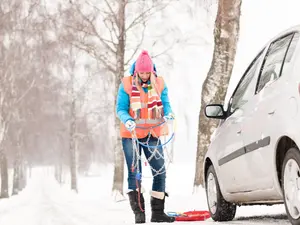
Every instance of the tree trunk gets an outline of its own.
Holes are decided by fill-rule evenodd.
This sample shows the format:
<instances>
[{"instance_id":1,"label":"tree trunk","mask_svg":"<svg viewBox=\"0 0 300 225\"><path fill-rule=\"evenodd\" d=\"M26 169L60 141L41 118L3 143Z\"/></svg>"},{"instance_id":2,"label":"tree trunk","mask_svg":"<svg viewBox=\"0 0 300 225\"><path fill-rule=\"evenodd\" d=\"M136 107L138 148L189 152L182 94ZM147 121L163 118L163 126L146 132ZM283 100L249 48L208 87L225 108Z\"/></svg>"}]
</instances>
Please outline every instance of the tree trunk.
<instances>
[{"instance_id":1,"label":"tree trunk","mask_svg":"<svg viewBox=\"0 0 300 225\"><path fill-rule=\"evenodd\" d=\"M8 182L8 173L7 160L6 155L2 150L0 154L1 173L1 193L0 198L8 198L9 196L8 191L9 187Z\"/></svg>"},{"instance_id":2,"label":"tree trunk","mask_svg":"<svg viewBox=\"0 0 300 225\"><path fill-rule=\"evenodd\" d=\"M117 96L118 90L121 80L124 75L124 71L125 49L125 16L126 0L119 0L118 21L119 35L118 40L118 44L116 57L117 65L117 73L115 77L115 96ZM115 129L117 133L117 138L114 150L114 171L113 186L112 188L115 195L119 194L123 196L123 191L124 169L124 158L122 150L121 139L119 135L120 125L120 121L115 114L116 121L115 124ZM114 111L116 114L116 102L115 100Z\"/></svg>"},{"instance_id":3,"label":"tree trunk","mask_svg":"<svg viewBox=\"0 0 300 225\"><path fill-rule=\"evenodd\" d=\"M54 167L54 177L57 182L59 182L58 171L58 166L59 168L58 164L55 164Z\"/></svg>"},{"instance_id":4,"label":"tree trunk","mask_svg":"<svg viewBox=\"0 0 300 225\"><path fill-rule=\"evenodd\" d=\"M19 191L21 191L26 187L27 183L27 178L26 174L27 176L26 170L27 172L26 164L25 166L24 161L22 157L21 159L20 174L20 178Z\"/></svg>"},{"instance_id":5,"label":"tree trunk","mask_svg":"<svg viewBox=\"0 0 300 225\"><path fill-rule=\"evenodd\" d=\"M19 193L20 185L20 160L19 153L17 153L15 157L14 163L14 167L13 184L13 188L12 195L15 195Z\"/></svg>"},{"instance_id":6,"label":"tree trunk","mask_svg":"<svg viewBox=\"0 0 300 225\"><path fill-rule=\"evenodd\" d=\"M55 166L55 178L59 184L62 184L62 163L61 161L63 160L59 159L59 161Z\"/></svg>"},{"instance_id":7,"label":"tree trunk","mask_svg":"<svg viewBox=\"0 0 300 225\"><path fill-rule=\"evenodd\" d=\"M32 176L32 166L30 162L29 167L29 178L33 177Z\"/></svg>"},{"instance_id":8,"label":"tree trunk","mask_svg":"<svg viewBox=\"0 0 300 225\"><path fill-rule=\"evenodd\" d=\"M73 99L71 105L71 114L70 133L70 150L69 148L70 154L70 165L71 183L71 190L78 192L77 181L77 177L76 150L76 142L75 138L76 130L76 116L75 99Z\"/></svg>"},{"instance_id":9,"label":"tree trunk","mask_svg":"<svg viewBox=\"0 0 300 225\"><path fill-rule=\"evenodd\" d=\"M213 57L210 69L202 87L201 106L199 117L197 150L196 163L196 168L194 182L194 186L198 186L203 185L204 178L203 175L203 161L209 145L211 136L217 125L217 121L212 119L207 119L204 113L205 105L212 103L224 103L227 90L233 67L236 50L239 34L240 12L242 0L220 0L218 4L218 10L215 23L214 36L214 50Z\"/></svg>"},{"instance_id":10,"label":"tree trunk","mask_svg":"<svg viewBox=\"0 0 300 225\"><path fill-rule=\"evenodd\" d=\"M62 184L62 177L63 161L63 157L64 157L62 148L60 147L58 147L58 151L57 155L58 153L57 163L55 165L55 177L58 183L61 184ZM57 137L59 143L59 136L58 138Z\"/></svg>"},{"instance_id":11,"label":"tree trunk","mask_svg":"<svg viewBox=\"0 0 300 225\"><path fill-rule=\"evenodd\" d=\"M76 136L77 128L76 124L77 120L76 115L77 117L76 110L76 103L75 82L75 61L73 61L74 57L73 50L74 52L73 47L71 47L70 52L70 60L72 60L70 63L71 70L70 79L71 104L70 107L70 117L69 138L69 151L70 161L69 165L70 165L71 186L71 190L73 190L78 193L77 178L77 149Z\"/></svg>"},{"instance_id":12,"label":"tree trunk","mask_svg":"<svg viewBox=\"0 0 300 225\"><path fill-rule=\"evenodd\" d=\"M62 180L63 166L63 151L64 150L60 149L60 155L58 169L58 181L61 185L63 181Z\"/></svg>"}]
</instances>

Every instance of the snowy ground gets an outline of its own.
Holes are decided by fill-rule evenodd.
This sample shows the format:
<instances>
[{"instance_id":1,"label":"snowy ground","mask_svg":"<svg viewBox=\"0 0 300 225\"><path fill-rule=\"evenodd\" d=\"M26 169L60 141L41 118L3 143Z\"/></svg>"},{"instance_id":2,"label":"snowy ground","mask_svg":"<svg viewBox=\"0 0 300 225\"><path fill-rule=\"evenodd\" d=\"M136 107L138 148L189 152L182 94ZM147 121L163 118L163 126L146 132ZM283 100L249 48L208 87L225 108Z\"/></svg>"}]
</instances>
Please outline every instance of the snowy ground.
<instances>
[{"instance_id":1,"label":"snowy ground","mask_svg":"<svg viewBox=\"0 0 300 225\"><path fill-rule=\"evenodd\" d=\"M29 181L27 188L17 196L6 199L0 201L0 225L19 225L21 224L32 225L106 225L133 224L133 217L129 207L128 199L117 203L112 200L110 195L111 173L106 170L100 177L81 178L79 183L80 193L76 194L68 190L67 186L59 186L54 180L49 170L39 169L34 172L32 177ZM274 206L270 207L262 206L257 206L253 207L242 207L238 209L236 220L227 224L290 224L286 218L285 211L283 206ZM173 188L171 196L167 201L166 206L166 210L175 211L180 211L198 209L206 209L206 201L203 189L195 195L173 191ZM146 203L147 216L148 222L150 217L149 195L146 195ZM209 220L204 222L175 222L177 223L200 224L211 224L215 223ZM175 190L184 190L184 184L180 183L180 187ZM151 181L147 177L145 186ZM173 181L171 173L168 180ZM181 180L177 178L173 180Z\"/></svg>"}]
</instances>

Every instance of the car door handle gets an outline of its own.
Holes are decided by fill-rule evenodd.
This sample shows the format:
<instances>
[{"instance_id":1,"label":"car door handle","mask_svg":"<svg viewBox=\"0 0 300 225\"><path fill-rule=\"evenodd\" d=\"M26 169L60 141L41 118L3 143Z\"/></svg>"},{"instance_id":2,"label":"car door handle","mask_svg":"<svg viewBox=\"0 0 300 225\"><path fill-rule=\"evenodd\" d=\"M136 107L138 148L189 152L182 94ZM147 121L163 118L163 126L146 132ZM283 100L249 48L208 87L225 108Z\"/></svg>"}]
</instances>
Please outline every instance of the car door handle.
<instances>
[{"instance_id":1,"label":"car door handle","mask_svg":"<svg viewBox=\"0 0 300 225\"><path fill-rule=\"evenodd\" d=\"M268 115L274 115L275 114L275 110L268 112Z\"/></svg>"},{"instance_id":2,"label":"car door handle","mask_svg":"<svg viewBox=\"0 0 300 225\"><path fill-rule=\"evenodd\" d=\"M238 133L236 134L241 134L243 132L240 130L236 132Z\"/></svg>"}]
</instances>

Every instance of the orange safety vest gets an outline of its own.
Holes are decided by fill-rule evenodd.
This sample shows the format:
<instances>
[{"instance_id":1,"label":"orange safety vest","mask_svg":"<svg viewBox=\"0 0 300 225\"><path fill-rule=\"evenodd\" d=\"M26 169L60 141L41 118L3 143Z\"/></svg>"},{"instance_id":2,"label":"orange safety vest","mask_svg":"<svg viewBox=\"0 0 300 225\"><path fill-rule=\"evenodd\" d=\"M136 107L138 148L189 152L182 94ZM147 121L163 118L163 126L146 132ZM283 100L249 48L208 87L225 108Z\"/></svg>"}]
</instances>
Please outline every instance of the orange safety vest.
<instances>
[{"instance_id":1,"label":"orange safety vest","mask_svg":"<svg viewBox=\"0 0 300 225\"><path fill-rule=\"evenodd\" d=\"M151 133L153 137L158 137L166 135L168 135L168 127L166 123L151 129L154 126L162 123L164 120L163 118L159 119L148 119L148 94L141 90L140 95L142 106L140 118L142 119L136 120L135 121L137 126L135 130L137 138L145 138L149 133L150 132ZM125 92L130 96L130 103L131 105L132 76L128 76L130 77L124 77L122 80ZM128 131L123 123L121 123L120 129L120 133L121 137L126 138L132 138L132 135L130 131ZM162 77L157 77L156 80L156 84L159 97L160 96L164 88L164 81ZM134 119L134 115L133 111L130 106L129 112L130 116ZM141 129L137 127L143 127L144 129ZM150 127L149 129L145 129L145 128Z\"/></svg>"}]
</instances>

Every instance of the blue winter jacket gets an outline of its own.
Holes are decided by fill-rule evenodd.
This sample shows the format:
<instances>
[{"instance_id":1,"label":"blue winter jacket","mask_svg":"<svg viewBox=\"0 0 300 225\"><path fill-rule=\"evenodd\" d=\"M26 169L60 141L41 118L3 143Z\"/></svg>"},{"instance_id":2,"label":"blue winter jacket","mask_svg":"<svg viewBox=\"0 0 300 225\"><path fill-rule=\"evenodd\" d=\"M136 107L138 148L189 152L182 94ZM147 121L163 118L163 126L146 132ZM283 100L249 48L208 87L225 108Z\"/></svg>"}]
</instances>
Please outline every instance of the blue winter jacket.
<instances>
[{"instance_id":1,"label":"blue winter jacket","mask_svg":"<svg viewBox=\"0 0 300 225\"><path fill-rule=\"evenodd\" d=\"M119 87L117 99L117 105L116 110L118 118L120 119L123 124L125 124L129 119L134 120L129 114L130 104L130 96L126 93L122 82ZM172 111L168 95L168 89L166 85L167 84L164 84L164 88L161 94L161 100L163 105L164 111L164 115L168 115L173 112ZM147 93L148 91L147 87L142 89ZM132 70L131 68L130 73Z\"/></svg>"}]
</instances>

